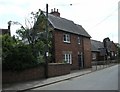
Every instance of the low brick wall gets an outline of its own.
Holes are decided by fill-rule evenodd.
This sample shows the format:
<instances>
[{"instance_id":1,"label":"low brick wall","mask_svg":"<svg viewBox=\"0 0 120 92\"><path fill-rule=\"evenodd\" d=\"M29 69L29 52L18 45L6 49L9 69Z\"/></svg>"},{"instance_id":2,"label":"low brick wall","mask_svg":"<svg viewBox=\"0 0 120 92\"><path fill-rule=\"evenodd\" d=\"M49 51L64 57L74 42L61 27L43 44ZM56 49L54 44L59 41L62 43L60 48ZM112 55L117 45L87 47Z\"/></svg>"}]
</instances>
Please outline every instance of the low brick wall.
<instances>
[{"instance_id":1,"label":"low brick wall","mask_svg":"<svg viewBox=\"0 0 120 92\"><path fill-rule=\"evenodd\" d=\"M45 77L44 74L45 76L44 71L44 65L40 65L39 67L31 68L32 69L27 69L23 71L17 72L6 71L2 72L2 82L5 83L9 83L20 82L32 80L36 79L40 79Z\"/></svg>"},{"instance_id":2,"label":"low brick wall","mask_svg":"<svg viewBox=\"0 0 120 92\"><path fill-rule=\"evenodd\" d=\"M41 66L37 67L25 70L20 72L16 72L6 71L2 72L2 83L9 83L20 82L32 80L45 78L45 69L44 65L39 65ZM69 64L63 64L51 63L49 64L48 65L48 76L51 77L55 76L64 75L70 73L71 67L71 65Z\"/></svg>"},{"instance_id":3,"label":"low brick wall","mask_svg":"<svg viewBox=\"0 0 120 92\"><path fill-rule=\"evenodd\" d=\"M48 67L48 76L51 77L62 75L69 74L71 70L71 65L70 64L66 64L58 63L60 64L56 63L50 63Z\"/></svg>"}]
</instances>

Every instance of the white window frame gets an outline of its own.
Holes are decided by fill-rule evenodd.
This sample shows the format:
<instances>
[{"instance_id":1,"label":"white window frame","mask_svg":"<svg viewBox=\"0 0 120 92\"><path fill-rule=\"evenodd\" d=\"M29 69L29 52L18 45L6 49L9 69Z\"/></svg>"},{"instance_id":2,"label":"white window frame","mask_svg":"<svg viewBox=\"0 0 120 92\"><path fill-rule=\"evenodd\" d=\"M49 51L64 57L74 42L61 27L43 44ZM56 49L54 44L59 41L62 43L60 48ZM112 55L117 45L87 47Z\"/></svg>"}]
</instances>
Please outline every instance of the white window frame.
<instances>
[{"instance_id":1,"label":"white window frame","mask_svg":"<svg viewBox=\"0 0 120 92\"><path fill-rule=\"evenodd\" d=\"M72 54L64 54L64 61L67 63L72 64Z\"/></svg>"},{"instance_id":2,"label":"white window frame","mask_svg":"<svg viewBox=\"0 0 120 92\"><path fill-rule=\"evenodd\" d=\"M70 34L64 34L63 37L63 42L68 43L70 43Z\"/></svg>"},{"instance_id":3,"label":"white window frame","mask_svg":"<svg viewBox=\"0 0 120 92\"><path fill-rule=\"evenodd\" d=\"M96 60L97 56L96 53L92 53L92 59L95 60Z\"/></svg>"},{"instance_id":4,"label":"white window frame","mask_svg":"<svg viewBox=\"0 0 120 92\"><path fill-rule=\"evenodd\" d=\"M78 42L79 45L81 42L79 35L77 40Z\"/></svg>"},{"instance_id":5,"label":"white window frame","mask_svg":"<svg viewBox=\"0 0 120 92\"><path fill-rule=\"evenodd\" d=\"M111 52L111 56L114 56L114 52Z\"/></svg>"}]
</instances>

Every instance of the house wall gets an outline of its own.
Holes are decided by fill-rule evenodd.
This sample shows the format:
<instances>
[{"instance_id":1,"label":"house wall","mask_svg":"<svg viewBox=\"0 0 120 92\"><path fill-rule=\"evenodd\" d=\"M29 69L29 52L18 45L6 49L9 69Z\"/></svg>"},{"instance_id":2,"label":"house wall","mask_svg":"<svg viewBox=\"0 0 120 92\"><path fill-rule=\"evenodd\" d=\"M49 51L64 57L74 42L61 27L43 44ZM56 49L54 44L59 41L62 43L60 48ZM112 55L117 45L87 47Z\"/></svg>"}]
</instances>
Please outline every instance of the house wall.
<instances>
[{"instance_id":1,"label":"house wall","mask_svg":"<svg viewBox=\"0 0 120 92\"><path fill-rule=\"evenodd\" d=\"M103 61L104 60L104 56L102 56L101 57L100 52L94 51L91 52L95 54L96 54L96 59L93 60L92 58L92 61ZM93 56L92 55L92 57L93 57Z\"/></svg>"},{"instance_id":2,"label":"house wall","mask_svg":"<svg viewBox=\"0 0 120 92\"><path fill-rule=\"evenodd\" d=\"M111 47L111 57L112 61L114 59L116 59L117 51L117 46L113 43L115 42L112 42ZM112 56L112 54L113 54L113 55Z\"/></svg>"},{"instance_id":3,"label":"house wall","mask_svg":"<svg viewBox=\"0 0 120 92\"><path fill-rule=\"evenodd\" d=\"M98 52L94 51L92 51L92 61L97 61L98 59Z\"/></svg>"},{"instance_id":4,"label":"house wall","mask_svg":"<svg viewBox=\"0 0 120 92\"><path fill-rule=\"evenodd\" d=\"M83 42L84 52L84 64L85 68L87 68L91 67L92 56L91 51L91 42L89 38L83 38Z\"/></svg>"},{"instance_id":5,"label":"house wall","mask_svg":"<svg viewBox=\"0 0 120 92\"><path fill-rule=\"evenodd\" d=\"M111 49L112 51L117 52L117 46L113 43L112 42Z\"/></svg>"},{"instance_id":6,"label":"house wall","mask_svg":"<svg viewBox=\"0 0 120 92\"><path fill-rule=\"evenodd\" d=\"M85 39L85 37L81 37L81 42L82 43L78 44L78 35L72 34L70 34L70 38L71 36L70 41L72 42L68 43L64 43L63 40L63 35L65 32L57 30L55 31L53 31L53 37L54 41L53 39L54 47L54 54L55 62L63 62L63 55L65 51L68 51L72 53L72 69L79 69L78 59L78 55L80 52L84 52L85 60L84 59L85 63L85 67L90 67L91 65L91 51L90 47L91 49L90 39L88 38ZM83 38L83 43L82 41ZM84 49L83 47L84 45Z\"/></svg>"}]
</instances>

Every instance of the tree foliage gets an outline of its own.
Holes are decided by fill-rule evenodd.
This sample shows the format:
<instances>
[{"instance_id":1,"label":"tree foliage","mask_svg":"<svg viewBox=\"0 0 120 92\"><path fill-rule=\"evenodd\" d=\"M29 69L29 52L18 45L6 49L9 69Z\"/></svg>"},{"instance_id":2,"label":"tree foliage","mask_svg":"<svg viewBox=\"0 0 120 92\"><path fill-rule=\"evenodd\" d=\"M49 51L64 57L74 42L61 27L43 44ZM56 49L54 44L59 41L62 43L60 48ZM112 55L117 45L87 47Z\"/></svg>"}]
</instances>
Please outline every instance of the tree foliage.
<instances>
[{"instance_id":1,"label":"tree foliage","mask_svg":"<svg viewBox=\"0 0 120 92\"><path fill-rule=\"evenodd\" d=\"M34 21L33 26L31 27L25 27L21 26L21 29L17 30L16 32L18 35L16 39L13 35L13 37L11 37L8 35L3 35L2 38L2 42L3 52L2 56L3 60L3 70L8 70L17 71L22 70L27 68L36 66L45 61L44 55L45 55L46 48L46 44L48 43L49 51L51 51L52 45L52 38L49 30L49 32L48 31L49 36L47 40L46 37L46 33L45 28L46 18L42 11L39 10L38 12L34 13L33 12L31 13L33 17ZM33 23L31 22L29 21L29 23ZM48 29L50 30L52 29Z\"/></svg>"}]
</instances>

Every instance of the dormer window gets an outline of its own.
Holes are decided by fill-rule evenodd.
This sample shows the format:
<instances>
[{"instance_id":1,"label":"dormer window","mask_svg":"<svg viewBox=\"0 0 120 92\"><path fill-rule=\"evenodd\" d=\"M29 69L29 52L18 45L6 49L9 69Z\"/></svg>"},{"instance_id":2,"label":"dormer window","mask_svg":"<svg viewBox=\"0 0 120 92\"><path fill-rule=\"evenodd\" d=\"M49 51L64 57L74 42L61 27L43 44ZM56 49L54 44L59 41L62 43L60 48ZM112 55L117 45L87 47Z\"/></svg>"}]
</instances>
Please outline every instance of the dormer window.
<instances>
[{"instance_id":1,"label":"dormer window","mask_svg":"<svg viewBox=\"0 0 120 92\"><path fill-rule=\"evenodd\" d=\"M70 43L70 34L64 34L63 37L63 42Z\"/></svg>"}]
</instances>

